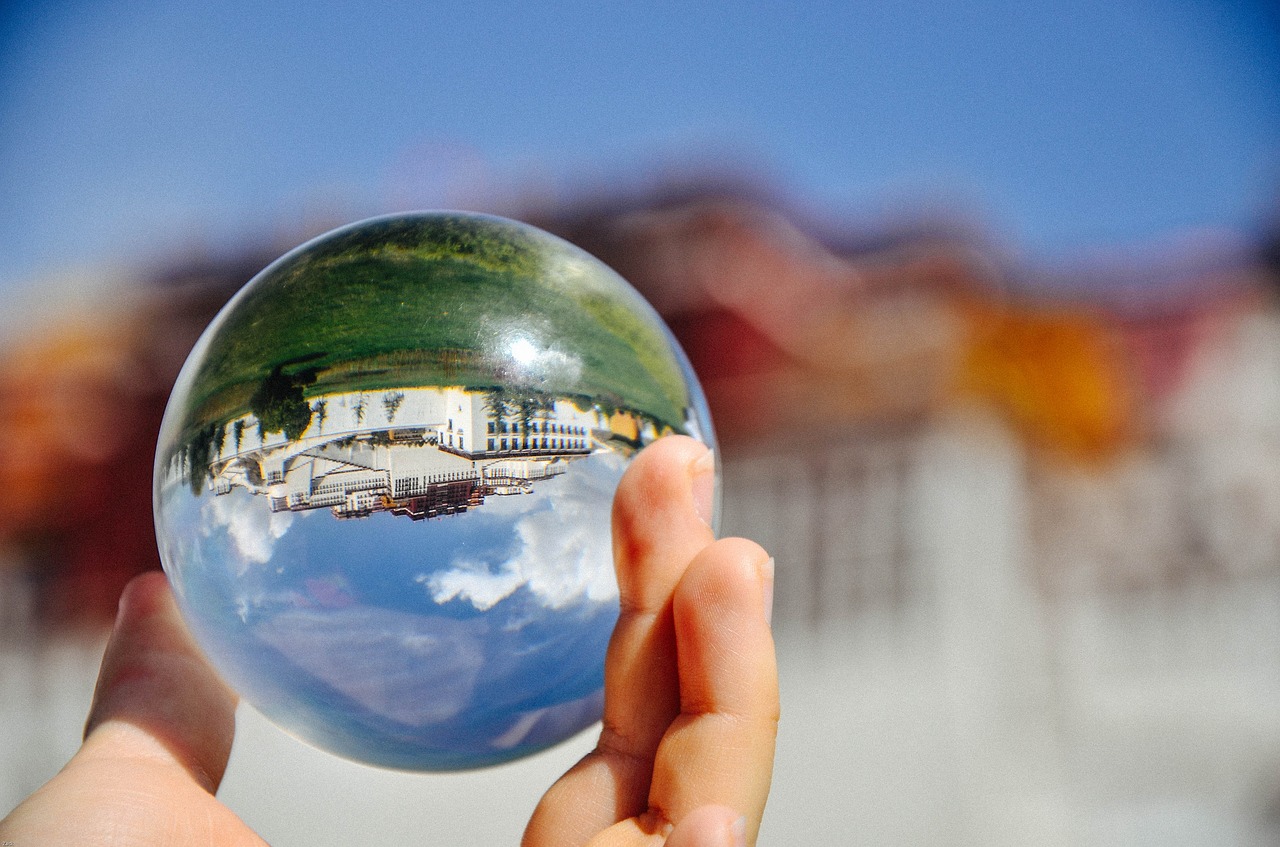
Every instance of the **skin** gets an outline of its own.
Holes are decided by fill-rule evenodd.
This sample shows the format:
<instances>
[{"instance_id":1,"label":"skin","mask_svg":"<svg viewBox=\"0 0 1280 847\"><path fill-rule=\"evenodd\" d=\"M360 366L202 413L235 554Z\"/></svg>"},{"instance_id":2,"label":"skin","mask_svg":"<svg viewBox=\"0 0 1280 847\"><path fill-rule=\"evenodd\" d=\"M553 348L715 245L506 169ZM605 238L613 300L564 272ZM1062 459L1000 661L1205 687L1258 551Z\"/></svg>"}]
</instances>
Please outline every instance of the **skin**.
<instances>
[{"instance_id":1,"label":"skin","mask_svg":"<svg viewBox=\"0 0 1280 847\"><path fill-rule=\"evenodd\" d=\"M622 611L607 653L604 725L596 748L552 786L534 812L523 839L523 847L736 847L755 843L769 787L779 710L776 668L769 622L773 561L754 542L715 538L705 519L711 512L713 470L710 452L694 440L673 436L648 447L630 466L618 490L613 509L614 548ZM236 697L207 665L183 625L164 576L155 571L138 577L126 588L104 658L81 749L62 771L0 822L0 841L21 845L68 843L162 847L173 845L260 845L265 843L215 797L232 746Z\"/></svg>"}]
</instances>

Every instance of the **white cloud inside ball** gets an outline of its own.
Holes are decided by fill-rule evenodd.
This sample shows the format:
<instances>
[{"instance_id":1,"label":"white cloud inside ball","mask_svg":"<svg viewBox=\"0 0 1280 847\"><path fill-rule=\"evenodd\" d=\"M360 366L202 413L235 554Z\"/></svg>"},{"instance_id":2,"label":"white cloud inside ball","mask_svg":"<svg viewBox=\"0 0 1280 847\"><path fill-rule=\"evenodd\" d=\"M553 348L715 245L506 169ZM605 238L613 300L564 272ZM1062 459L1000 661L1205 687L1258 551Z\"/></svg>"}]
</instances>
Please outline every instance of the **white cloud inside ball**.
<instances>
[{"instance_id":1,"label":"white cloud inside ball","mask_svg":"<svg viewBox=\"0 0 1280 847\"><path fill-rule=\"evenodd\" d=\"M514 528L516 539L514 554L494 567L469 557L456 557L448 568L417 577L438 604L460 599L471 603L478 611L487 611L525 587L544 606L558 610L580 601L607 602L617 598L618 592L613 565L609 515L613 494L626 463L623 457L610 453L597 453L581 467L545 507L517 519ZM483 508L513 512L521 508L522 494L506 498L492 498Z\"/></svg>"}]
</instances>

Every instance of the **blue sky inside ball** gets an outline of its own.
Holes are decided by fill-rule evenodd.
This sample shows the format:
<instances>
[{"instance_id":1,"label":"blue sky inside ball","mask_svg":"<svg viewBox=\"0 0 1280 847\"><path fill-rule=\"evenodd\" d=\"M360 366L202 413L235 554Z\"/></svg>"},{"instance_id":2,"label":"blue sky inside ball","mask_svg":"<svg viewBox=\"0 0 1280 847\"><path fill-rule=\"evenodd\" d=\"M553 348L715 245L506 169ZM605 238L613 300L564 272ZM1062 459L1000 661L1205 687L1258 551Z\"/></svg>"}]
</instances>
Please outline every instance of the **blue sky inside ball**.
<instances>
[{"instance_id":1,"label":"blue sky inside ball","mask_svg":"<svg viewBox=\"0 0 1280 847\"><path fill-rule=\"evenodd\" d=\"M220 669L251 703L293 733L349 757L400 767L456 768L481 765L538 750L598 720L605 644L618 611L610 550L608 507L626 461L617 455L603 453L575 463L569 472L522 496L493 497L472 512L419 522L386 513L342 521L325 512L271 514L264 499L241 490L196 496L183 486L172 487L161 503L165 541L182 547L174 576L189 623Z\"/></svg>"}]
</instances>

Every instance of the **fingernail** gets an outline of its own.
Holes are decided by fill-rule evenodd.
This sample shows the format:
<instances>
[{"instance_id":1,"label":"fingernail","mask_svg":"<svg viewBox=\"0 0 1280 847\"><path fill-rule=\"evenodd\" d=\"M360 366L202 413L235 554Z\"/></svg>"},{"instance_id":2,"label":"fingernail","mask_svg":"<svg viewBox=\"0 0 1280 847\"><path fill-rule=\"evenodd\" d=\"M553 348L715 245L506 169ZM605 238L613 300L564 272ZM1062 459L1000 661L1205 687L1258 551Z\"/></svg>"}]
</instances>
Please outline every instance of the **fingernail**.
<instances>
[{"instance_id":1,"label":"fingernail","mask_svg":"<svg viewBox=\"0 0 1280 847\"><path fill-rule=\"evenodd\" d=\"M775 570L775 561L774 557L770 557L759 566L759 576L761 581L765 619L771 626L773 606Z\"/></svg>"},{"instance_id":2,"label":"fingernail","mask_svg":"<svg viewBox=\"0 0 1280 847\"><path fill-rule=\"evenodd\" d=\"M745 816L737 818L730 827L729 832L730 839L729 843L734 847L747 847L746 826L746 821Z\"/></svg>"},{"instance_id":3,"label":"fingernail","mask_svg":"<svg viewBox=\"0 0 1280 847\"><path fill-rule=\"evenodd\" d=\"M690 468L692 491L695 507L701 520L709 526L714 526L715 474L715 454L713 450L708 449L691 464Z\"/></svg>"}]
</instances>

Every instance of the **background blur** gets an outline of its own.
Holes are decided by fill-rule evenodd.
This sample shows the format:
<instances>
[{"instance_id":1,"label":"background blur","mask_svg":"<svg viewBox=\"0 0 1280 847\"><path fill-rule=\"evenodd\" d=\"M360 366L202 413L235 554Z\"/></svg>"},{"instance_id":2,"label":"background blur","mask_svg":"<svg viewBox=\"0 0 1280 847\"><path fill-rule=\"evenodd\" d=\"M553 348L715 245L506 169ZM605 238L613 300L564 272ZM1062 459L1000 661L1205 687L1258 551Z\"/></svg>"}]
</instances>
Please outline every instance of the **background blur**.
<instances>
[{"instance_id":1,"label":"background blur","mask_svg":"<svg viewBox=\"0 0 1280 847\"><path fill-rule=\"evenodd\" d=\"M390 211L447 206L505 214L550 228L598 255L638 286L674 327L705 384L724 449L726 533L751 535L775 552L784 720L763 844L1114 845L1280 844L1280 12L1269 2L1189 0L932 3L473 4L199 3L75 1L0 4L0 813L48 778L75 748L116 595L131 573L157 565L148 491L154 436L171 381L195 336L234 290L280 252L336 224ZM300 746L245 709L223 797L273 844L514 843L541 790L590 745L585 738L531 761L460 777L408 775L366 769Z\"/></svg>"}]
</instances>

